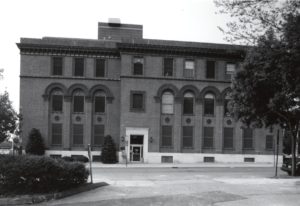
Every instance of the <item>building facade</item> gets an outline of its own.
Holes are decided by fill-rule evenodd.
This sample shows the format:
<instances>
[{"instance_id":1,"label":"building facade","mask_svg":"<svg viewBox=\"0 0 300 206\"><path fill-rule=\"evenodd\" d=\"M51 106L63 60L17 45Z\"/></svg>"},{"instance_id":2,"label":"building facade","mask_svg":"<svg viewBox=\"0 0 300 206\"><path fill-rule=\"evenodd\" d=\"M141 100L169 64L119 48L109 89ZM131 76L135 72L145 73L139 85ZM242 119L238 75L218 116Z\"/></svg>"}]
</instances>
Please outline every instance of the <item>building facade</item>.
<instances>
[{"instance_id":1,"label":"building facade","mask_svg":"<svg viewBox=\"0 0 300 206\"><path fill-rule=\"evenodd\" d=\"M40 39L22 38L18 44L21 56L20 89L20 108L23 116L22 131L23 142L26 143L29 131L33 128L40 129L48 149L46 154L67 156L82 154L87 155L86 150L90 143L94 160L99 159L105 135L111 135L115 141L119 150L119 161L123 163L126 159L131 162L158 163L164 162L185 163L210 162L273 162L275 132L273 128L249 128L237 121L228 111L228 106L231 79L236 70L240 69L245 54L243 47L231 45L143 39L143 25L112 23L98 23L98 40L45 37Z\"/></svg>"}]
</instances>

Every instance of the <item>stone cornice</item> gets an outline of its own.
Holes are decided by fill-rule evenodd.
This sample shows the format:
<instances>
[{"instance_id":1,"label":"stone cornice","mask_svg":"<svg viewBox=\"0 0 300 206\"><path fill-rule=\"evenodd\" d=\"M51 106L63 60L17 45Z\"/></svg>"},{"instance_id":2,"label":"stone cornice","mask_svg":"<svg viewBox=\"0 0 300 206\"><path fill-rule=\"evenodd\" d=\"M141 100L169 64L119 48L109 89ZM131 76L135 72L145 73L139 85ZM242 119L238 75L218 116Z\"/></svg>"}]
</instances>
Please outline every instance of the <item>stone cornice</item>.
<instances>
[{"instance_id":1,"label":"stone cornice","mask_svg":"<svg viewBox=\"0 0 300 206\"><path fill-rule=\"evenodd\" d=\"M65 79L72 80L88 81L92 80L97 81L120 81L120 79L106 78L92 78L84 77L80 78L76 77L68 77L62 76L64 77L50 76L41 76L25 75L20 75L21 80L22 78L26 78L41 79L46 79L65 80Z\"/></svg>"},{"instance_id":2,"label":"stone cornice","mask_svg":"<svg viewBox=\"0 0 300 206\"><path fill-rule=\"evenodd\" d=\"M75 46L55 45L39 44L17 43L18 48L20 49L20 53L23 55L50 55L71 56L79 56L94 57L98 57L107 56L113 58L120 58L120 56L119 52L115 49L111 48L97 47L89 47Z\"/></svg>"},{"instance_id":3,"label":"stone cornice","mask_svg":"<svg viewBox=\"0 0 300 206\"><path fill-rule=\"evenodd\" d=\"M203 57L226 58L241 60L243 60L245 56L245 51L241 49L234 49L216 48L212 48L190 47L181 46L161 45L147 44L125 43L117 43L117 47L118 47L120 52L121 52L144 53L170 55L199 56Z\"/></svg>"}]
</instances>

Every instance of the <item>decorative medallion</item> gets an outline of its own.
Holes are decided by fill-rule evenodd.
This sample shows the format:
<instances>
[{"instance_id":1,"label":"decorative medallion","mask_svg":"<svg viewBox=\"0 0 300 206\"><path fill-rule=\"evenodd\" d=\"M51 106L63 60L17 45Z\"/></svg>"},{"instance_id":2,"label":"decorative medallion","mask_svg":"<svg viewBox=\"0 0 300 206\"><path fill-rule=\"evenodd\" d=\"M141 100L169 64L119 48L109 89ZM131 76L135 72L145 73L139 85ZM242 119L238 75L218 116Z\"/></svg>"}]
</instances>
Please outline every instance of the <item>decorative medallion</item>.
<instances>
[{"instance_id":1,"label":"decorative medallion","mask_svg":"<svg viewBox=\"0 0 300 206\"><path fill-rule=\"evenodd\" d=\"M80 116L76 116L75 120L78 122L81 121L81 117Z\"/></svg>"},{"instance_id":2,"label":"decorative medallion","mask_svg":"<svg viewBox=\"0 0 300 206\"><path fill-rule=\"evenodd\" d=\"M191 123L191 119L189 118L187 118L186 121L187 124L190 124Z\"/></svg>"},{"instance_id":3,"label":"decorative medallion","mask_svg":"<svg viewBox=\"0 0 300 206\"><path fill-rule=\"evenodd\" d=\"M97 121L100 122L102 121L102 118L101 117L97 117Z\"/></svg>"},{"instance_id":4,"label":"decorative medallion","mask_svg":"<svg viewBox=\"0 0 300 206\"><path fill-rule=\"evenodd\" d=\"M229 119L226 121L227 125L231 125L232 123L233 122Z\"/></svg>"},{"instance_id":5,"label":"decorative medallion","mask_svg":"<svg viewBox=\"0 0 300 206\"><path fill-rule=\"evenodd\" d=\"M170 122L170 118L168 117L166 117L165 120L166 123L169 123Z\"/></svg>"},{"instance_id":6,"label":"decorative medallion","mask_svg":"<svg viewBox=\"0 0 300 206\"><path fill-rule=\"evenodd\" d=\"M211 119L207 119L206 122L207 124L211 124L212 122L212 120Z\"/></svg>"},{"instance_id":7,"label":"decorative medallion","mask_svg":"<svg viewBox=\"0 0 300 206\"><path fill-rule=\"evenodd\" d=\"M59 121L60 119L60 117L56 115L55 118L54 116L55 121Z\"/></svg>"}]
</instances>

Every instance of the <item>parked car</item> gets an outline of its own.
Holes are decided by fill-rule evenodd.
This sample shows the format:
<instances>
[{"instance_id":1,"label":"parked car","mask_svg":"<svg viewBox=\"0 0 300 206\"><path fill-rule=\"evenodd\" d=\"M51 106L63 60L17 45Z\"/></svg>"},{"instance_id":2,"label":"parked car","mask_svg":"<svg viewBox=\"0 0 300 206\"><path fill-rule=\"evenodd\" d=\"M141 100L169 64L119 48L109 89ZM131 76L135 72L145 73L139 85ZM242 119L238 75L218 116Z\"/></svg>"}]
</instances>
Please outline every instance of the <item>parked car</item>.
<instances>
[{"instance_id":1,"label":"parked car","mask_svg":"<svg viewBox=\"0 0 300 206\"><path fill-rule=\"evenodd\" d=\"M291 170L292 166L292 156L290 155L283 155L283 163L281 169L282 170L288 173L288 175L291 175L292 169ZM296 160L296 167L295 174L296 176L300 176L300 157L297 157Z\"/></svg>"}]
</instances>

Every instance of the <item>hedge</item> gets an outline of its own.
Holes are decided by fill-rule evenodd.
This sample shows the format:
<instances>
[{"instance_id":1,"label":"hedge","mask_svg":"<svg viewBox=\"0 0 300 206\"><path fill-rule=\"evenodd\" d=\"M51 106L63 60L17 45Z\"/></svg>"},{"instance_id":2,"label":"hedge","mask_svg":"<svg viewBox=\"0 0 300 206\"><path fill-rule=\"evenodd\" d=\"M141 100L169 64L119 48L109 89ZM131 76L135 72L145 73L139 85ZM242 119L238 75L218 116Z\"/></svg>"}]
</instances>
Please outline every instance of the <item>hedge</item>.
<instances>
[{"instance_id":1,"label":"hedge","mask_svg":"<svg viewBox=\"0 0 300 206\"><path fill-rule=\"evenodd\" d=\"M88 171L82 163L74 162L67 162L61 159L54 159L49 157L43 156L38 156L24 155L20 156L4 155L0 155L0 193L11 193L9 192L18 193L42 193L56 191L60 191L78 186L86 182L89 175Z\"/></svg>"},{"instance_id":2,"label":"hedge","mask_svg":"<svg viewBox=\"0 0 300 206\"><path fill-rule=\"evenodd\" d=\"M62 159L68 162L79 162L86 163L90 160L85 156L83 155L74 155L70 157L69 156L65 156L60 159Z\"/></svg>"}]
</instances>

